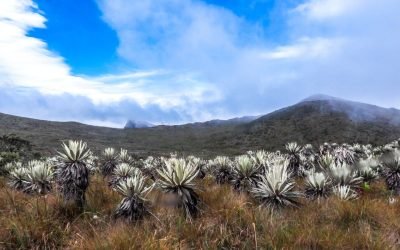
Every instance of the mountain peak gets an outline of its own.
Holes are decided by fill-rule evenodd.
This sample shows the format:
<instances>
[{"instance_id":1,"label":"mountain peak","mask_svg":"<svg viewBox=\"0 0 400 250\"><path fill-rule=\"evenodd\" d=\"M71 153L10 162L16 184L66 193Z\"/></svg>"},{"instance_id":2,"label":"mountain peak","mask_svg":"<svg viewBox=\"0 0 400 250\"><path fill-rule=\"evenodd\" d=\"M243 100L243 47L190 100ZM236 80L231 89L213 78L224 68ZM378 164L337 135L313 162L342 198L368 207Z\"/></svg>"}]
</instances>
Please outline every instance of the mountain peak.
<instances>
[{"instance_id":1,"label":"mountain peak","mask_svg":"<svg viewBox=\"0 0 400 250\"><path fill-rule=\"evenodd\" d=\"M316 94L302 100L301 102L314 101L344 101L344 99L339 98L327 95L321 94Z\"/></svg>"},{"instance_id":2,"label":"mountain peak","mask_svg":"<svg viewBox=\"0 0 400 250\"><path fill-rule=\"evenodd\" d=\"M400 111L394 108L390 109L381 107L374 105L360 102L352 101L340 98L325 95L317 94L309 97L301 101L298 105L304 105L308 106L313 105L318 106L319 111L331 111L338 112L344 114L353 121L360 122L375 122L379 121L381 122L385 121L387 123L391 124L400 125Z\"/></svg>"},{"instance_id":3,"label":"mountain peak","mask_svg":"<svg viewBox=\"0 0 400 250\"><path fill-rule=\"evenodd\" d=\"M142 121L128 120L128 121L125 126L124 128L126 129L137 128L144 128L153 127L154 125L146 121Z\"/></svg>"}]
</instances>

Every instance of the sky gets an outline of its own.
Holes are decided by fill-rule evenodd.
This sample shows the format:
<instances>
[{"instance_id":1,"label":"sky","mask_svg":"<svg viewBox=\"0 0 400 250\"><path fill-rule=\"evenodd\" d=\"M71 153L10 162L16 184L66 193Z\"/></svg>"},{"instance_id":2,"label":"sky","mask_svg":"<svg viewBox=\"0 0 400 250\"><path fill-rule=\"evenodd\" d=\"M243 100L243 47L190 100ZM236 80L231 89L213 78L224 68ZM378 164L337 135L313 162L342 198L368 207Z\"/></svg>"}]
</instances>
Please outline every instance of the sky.
<instances>
[{"instance_id":1,"label":"sky","mask_svg":"<svg viewBox=\"0 0 400 250\"><path fill-rule=\"evenodd\" d=\"M156 124L172 124L264 114L285 106L291 105L311 95L320 93L381 106L400 108L400 28L400 1L394 0L165 0L0 0L0 112L33 118L58 121L73 121L102 126L123 127L128 119L146 121Z\"/></svg>"}]
</instances>

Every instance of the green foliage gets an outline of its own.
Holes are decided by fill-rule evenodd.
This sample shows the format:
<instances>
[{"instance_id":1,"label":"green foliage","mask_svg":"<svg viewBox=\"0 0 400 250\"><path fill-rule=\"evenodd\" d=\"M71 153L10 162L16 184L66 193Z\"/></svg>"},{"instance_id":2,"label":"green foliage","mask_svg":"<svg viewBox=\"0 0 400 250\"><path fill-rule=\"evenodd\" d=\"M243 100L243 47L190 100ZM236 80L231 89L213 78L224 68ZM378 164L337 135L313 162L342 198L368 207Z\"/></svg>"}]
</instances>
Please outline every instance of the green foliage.
<instances>
[{"instance_id":1,"label":"green foliage","mask_svg":"<svg viewBox=\"0 0 400 250\"><path fill-rule=\"evenodd\" d=\"M10 152L14 152L29 151L33 148L30 142L26 140L22 139L14 134L9 134L11 135L6 135L0 136L0 151Z\"/></svg>"},{"instance_id":2,"label":"green foliage","mask_svg":"<svg viewBox=\"0 0 400 250\"><path fill-rule=\"evenodd\" d=\"M20 156L18 152L0 152L0 176L3 175L7 174L7 169L4 167L9 163L11 163L16 162L20 160Z\"/></svg>"}]
</instances>

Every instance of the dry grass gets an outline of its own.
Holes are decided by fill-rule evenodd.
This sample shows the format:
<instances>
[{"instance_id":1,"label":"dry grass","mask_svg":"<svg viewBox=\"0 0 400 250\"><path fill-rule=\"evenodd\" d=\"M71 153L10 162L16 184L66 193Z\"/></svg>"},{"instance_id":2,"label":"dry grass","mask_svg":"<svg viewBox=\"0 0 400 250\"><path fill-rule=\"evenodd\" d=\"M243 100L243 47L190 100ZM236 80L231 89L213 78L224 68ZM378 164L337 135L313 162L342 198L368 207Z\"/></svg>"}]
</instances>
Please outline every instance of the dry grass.
<instances>
[{"instance_id":1,"label":"dry grass","mask_svg":"<svg viewBox=\"0 0 400 250\"><path fill-rule=\"evenodd\" d=\"M0 249L51 249L58 248L81 249L256 249L339 249L400 249L400 203L389 205L388 200L389 194L382 183L373 184L370 191L363 194L360 199L353 201L340 201L333 197L322 201L302 201L303 205L298 209L289 209L273 213L258 207L257 203L245 194L238 194L228 186L218 186L208 179L199 182L201 189L200 194L203 201L201 216L191 222L187 222L180 211L159 205L162 194L154 191L150 197L154 205L151 209L153 215L136 224L130 224L112 220L112 214L121 197L110 189L101 177L94 177L87 194L87 206L84 213L80 213L64 205L60 199L53 194L42 197L26 195L6 187L4 178L0 180Z\"/></svg>"}]
</instances>

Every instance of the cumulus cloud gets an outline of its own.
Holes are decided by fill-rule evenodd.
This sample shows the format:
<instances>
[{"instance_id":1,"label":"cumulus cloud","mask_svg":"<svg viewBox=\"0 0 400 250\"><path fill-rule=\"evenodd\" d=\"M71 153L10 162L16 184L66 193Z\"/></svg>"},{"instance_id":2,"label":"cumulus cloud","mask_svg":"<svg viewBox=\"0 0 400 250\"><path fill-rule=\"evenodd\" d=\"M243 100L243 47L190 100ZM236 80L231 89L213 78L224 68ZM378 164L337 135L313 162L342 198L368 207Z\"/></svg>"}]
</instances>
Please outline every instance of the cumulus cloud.
<instances>
[{"instance_id":1,"label":"cumulus cloud","mask_svg":"<svg viewBox=\"0 0 400 250\"><path fill-rule=\"evenodd\" d=\"M198 106L214 101L219 98L218 91L208 83L200 81L191 73L182 72L178 74L170 71L152 69L151 71L141 70L123 74L101 76L94 78L73 75L69 67L61 56L49 50L45 42L33 37L28 37L27 32L33 28L45 28L46 19L35 4L30 0L17 1L13 0L0 2L0 86L9 93L13 92L17 100L22 91L26 97L29 92L32 96L24 105L24 101L13 108L4 104L0 106L2 111L9 112L17 108L24 110L23 115L32 112L32 108L26 109L34 102L36 117L50 119L72 119L83 120L88 119L89 115L85 110L98 115L99 123L109 122L116 123L114 114L119 114L118 120L132 118L143 119L150 118L155 122L172 121L169 114L179 112L181 117L173 116L175 121L190 120L198 111ZM107 106L108 118L104 115L100 116L96 110L104 110ZM91 123L96 123L96 117L91 117ZM63 117L56 116L52 113L63 114ZM146 116L147 111L155 114ZM57 105L49 105L50 101ZM56 111L51 113L47 109ZM122 113L118 110L125 109ZM36 97L40 97L40 103ZM158 112L154 112L156 106ZM159 85L161 79L163 84ZM204 118L208 115L203 114Z\"/></svg>"},{"instance_id":2,"label":"cumulus cloud","mask_svg":"<svg viewBox=\"0 0 400 250\"><path fill-rule=\"evenodd\" d=\"M322 57L328 57L333 54L343 45L344 41L337 39L315 38L311 39L307 37L297 40L293 45L280 46L266 53L262 56L267 59L306 59Z\"/></svg>"},{"instance_id":3,"label":"cumulus cloud","mask_svg":"<svg viewBox=\"0 0 400 250\"><path fill-rule=\"evenodd\" d=\"M79 121L88 124L116 127L120 127L126 123L126 117L136 116L149 121L155 120L162 124L169 124L183 119L185 120L190 118L190 114L186 114L184 111L164 110L157 105L148 105L145 109L135 102L128 99L117 103L102 105L95 105L89 98L82 96L77 96L69 94L57 95L46 95L34 90L17 90L13 88L0 87L0 107L12 114L27 117L43 119L49 119L59 121Z\"/></svg>"},{"instance_id":4,"label":"cumulus cloud","mask_svg":"<svg viewBox=\"0 0 400 250\"><path fill-rule=\"evenodd\" d=\"M306 2L298 6L293 10L296 11L301 12L306 14L308 18L313 19L321 19L319 20L325 19L336 18L343 15L347 15L361 6L371 0L312 0L307 2Z\"/></svg>"},{"instance_id":5,"label":"cumulus cloud","mask_svg":"<svg viewBox=\"0 0 400 250\"><path fill-rule=\"evenodd\" d=\"M276 30L264 23L235 14L232 10L198 0L97 0L105 21L117 32L119 40L118 55L136 69L130 72L90 77L73 75L61 56L49 50L45 42L27 35L28 30L34 28L45 28L45 13L41 13L31 0L17 1L1 1L0 9L0 87L7 91L10 104L13 95L22 98L32 92L32 98L25 98L29 104L36 108L38 118L73 119L100 124L122 123L127 117L161 123L172 123L266 113L280 107L289 105L309 95L320 93L387 106L400 107L396 94L400 89L399 54L400 34L392 28L400 26L400 3L396 0L306 0L291 8L265 9L266 14L279 11L281 20L270 24L283 23L276 37L266 30ZM3 101L0 107L3 111L14 110ZM74 103L73 108L59 107L65 104ZM49 104L59 99L59 106ZM62 118L55 113L63 113Z\"/></svg>"},{"instance_id":6,"label":"cumulus cloud","mask_svg":"<svg viewBox=\"0 0 400 250\"><path fill-rule=\"evenodd\" d=\"M200 1L185 0L163 1L148 0L132 2L123 0L108 1L99 0L99 5L104 14L103 18L110 26L116 30L120 40L119 55L133 64L143 68L166 68L174 70L183 70L196 73L199 78L214 85L224 97L209 108L211 113L219 114L220 119L237 115L258 114L269 111L282 105L281 101L271 103L272 90L290 78L292 74L269 74L280 66L266 59L265 55L274 51L275 47L267 46L269 42L261 39L260 27L236 15L230 10ZM295 98L284 98L289 102ZM308 41L308 46L312 46L312 42Z\"/></svg>"},{"instance_id":7,"label":"cumulus cloud","mask_svg":"<svg viewBox=\"0 0 400 250\"><path fill-rule=\"evenodd\" d=\"M183 0L165 1L145 0L135 3L125 0L98 0L106 21L117 31L120 40L119 55L133 63L145 67L163 67L185 69L196 71L199 75L219 88L224 95L225 101L218 106L224 108L226 114L264 113L280 106L290 104L312 93L324 93L385 106L398 106L393 89L399 90L400 73L395 69L399 67L398 56L400 35L392 30L400 23L400 18L397 13L400 9L400 3L395 0L374 1L370 0L313 0L303 1L293 8L284 9L285 30L279 31L286 40L277 42L273 37L265 37L263 31L271 27L260 27L259 23L237 16L231 11L215 5L196 0Z\"/></svg>"},{"instance_id":8,"label":"cumulus cloud","mask_svg":"<svg viewBox=\"0 0 400 250\"><path fill-rule=\"evenodd\" d=\"M400 51L399 45L400 39L400 34L392 29L400 25L400 17L396 14L400 9L400 2L393 0L374 1L370 0L359 1L329 0L322 1L314 0L301 5L300 12L293 11L292 22L296 23L291 32L295 34L302 34L310 36L322 35L329 40L338 39L343 41L341 48L320 63L313 65L306 71L302 71L298 82L318 82L326 86L326 92L339 96L389 107L400 107L396 97L392 91L400 91L400 72L395 69L400 65L397 56Z\"/></svg>"}]
</instances>

